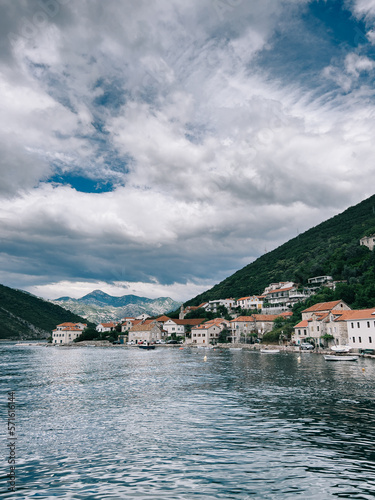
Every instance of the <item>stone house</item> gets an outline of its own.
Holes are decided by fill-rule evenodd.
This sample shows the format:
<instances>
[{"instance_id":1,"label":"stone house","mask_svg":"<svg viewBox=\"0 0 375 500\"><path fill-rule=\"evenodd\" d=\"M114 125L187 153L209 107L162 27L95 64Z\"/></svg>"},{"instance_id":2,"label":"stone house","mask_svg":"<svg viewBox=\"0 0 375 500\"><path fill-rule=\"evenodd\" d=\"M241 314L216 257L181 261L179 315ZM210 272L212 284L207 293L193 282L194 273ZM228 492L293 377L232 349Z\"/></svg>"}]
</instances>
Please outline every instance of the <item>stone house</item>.
<instances>
[{"instance_id":1,"label":"stone house","mask_svg":"<svg viewBox=\"0 0 375 500\"><path fill-rule=\"evenodd\" d=\"M136 343L145 342L154 342L163 338L163 332L160 326L155 320L151 322L146 322L138 324L130 328L128 336L128 340Z\"/></svg>"},{"instance_id":2,"label":"stone house","mask_svg":"<svg viewBox=\"0 0 375 500\"><path fill-rule=\"evenodd\" d=\"M56 329L52 331L52 344L68 344L73 342L83 331L87 326L87 324L66 322L61 324L57 325Z\"/></svg>"}]
</instances>

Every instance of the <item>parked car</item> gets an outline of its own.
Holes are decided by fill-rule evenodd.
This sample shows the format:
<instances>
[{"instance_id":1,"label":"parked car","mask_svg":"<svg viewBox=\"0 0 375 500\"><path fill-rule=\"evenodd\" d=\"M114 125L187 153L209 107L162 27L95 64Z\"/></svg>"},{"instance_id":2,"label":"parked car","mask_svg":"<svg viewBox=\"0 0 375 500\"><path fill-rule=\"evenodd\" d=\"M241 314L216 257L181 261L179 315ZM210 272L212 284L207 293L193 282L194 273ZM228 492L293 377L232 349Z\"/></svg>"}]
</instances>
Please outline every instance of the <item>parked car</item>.
<instances>
[{"instance_id":1,"label":"parked car","mask_svg":"<svg viewBox=\"0 0 375 500\"><path fill-rule=\"evenodd\" d=\"M309 343L301 343L300 346L301 349L304 350L312 350L314 349L314 345L313 345Z\"/></svg>"},{"instance_id":2,"label":"parked car","mask_svg":"<svg viewBox=\"0 0 375 500\"><path fill-rule=\"evenodd\" d=\"M135 341L133 340L129 341L128 340L127 345L134 345L135 343Z\"/></svg>"},{"instance_id":3,"label":"parked car","mask_svg":"<svg viewBox=\"0 0 375 500\"><path fill-rule=\"evenodd\" d=\"M176 340L170 340L165 343L169 344L178 344L178 341Z\"/></svg>"}]
</instances>

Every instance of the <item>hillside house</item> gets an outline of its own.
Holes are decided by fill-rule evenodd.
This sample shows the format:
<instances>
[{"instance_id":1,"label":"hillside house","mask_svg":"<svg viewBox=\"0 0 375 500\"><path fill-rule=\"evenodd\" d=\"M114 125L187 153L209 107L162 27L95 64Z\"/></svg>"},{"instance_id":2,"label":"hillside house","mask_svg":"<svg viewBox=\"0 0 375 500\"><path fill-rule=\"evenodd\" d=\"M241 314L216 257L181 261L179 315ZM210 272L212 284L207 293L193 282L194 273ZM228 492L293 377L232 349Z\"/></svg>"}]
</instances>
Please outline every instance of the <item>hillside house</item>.
<instances>
[{"instance_id":1,"label":"hillside house","mask_svg":"<svg viewBox=\"0 0 375 500\"><path fill-rule=\"evenodd\" d=\"M98 333L109 332L114 331L116 328L116 323L110 322L108 323L101 323L96 326L96 331L100 332Z\"/></svg>"},{"instance_id":2,"label":"hillside house","mask_svg":"<svg viewBox=\"0 0 375 500\"><path fill-rule=\"evenodd\" d=\"M209 311L215 313L217 312L219 306L224 306L227 310L231 310L232 308L236 306L236 302L234 298L231 298L227 299L221 299L211 300L202 307L207 311Z\"/></svg>"},{"instance_id":3,"label":"hillside house","mask_svg":"<svg viewBox=\"0 0 375 500\"><path fill-rule=\"evenodd\" d=\"M197 306L188 306L184 309L182 304L180 308L179 319L184 319L187 314L201 308L205 308L206 307L208 303L207 302L203 302Z\"/></svg>"},{"instance_id":4,"label":"hillside house","mask_svg":"<svg viewBox=\"0 0 375 500\"><path fill-rule=\"evenodd\" d=\"M375 234L373 234L369 236L364 236L364 237L360 239L360 245L363 245L368 247L371 251L374 249L375 243Z\"/></svg>"},{"instance_id":5,"label":"hillside house","mask_svg":"<svg viewBox=\"0 0 375 500\"><path fill-rule=\"evenodd\" d=\"M248 296L239 298L236 302L236 306L239 307L244 310L251 309L261 310L263 306L263 301L264 297L262 296L258 296L252 295L254 296Z\"/></svg>"},{"instance_id":6,"label":"hillside house","mask_svg":"<svg viewBox=\"0 0 375 500\"><path fill-rule=\"evenodd\" d=\"M52 344L68 344L73 342L83 331L87 326L87 324L79 323L66 322L59 325L57 325L56 329L52 331Z\"/></svg>"}]
</instances>

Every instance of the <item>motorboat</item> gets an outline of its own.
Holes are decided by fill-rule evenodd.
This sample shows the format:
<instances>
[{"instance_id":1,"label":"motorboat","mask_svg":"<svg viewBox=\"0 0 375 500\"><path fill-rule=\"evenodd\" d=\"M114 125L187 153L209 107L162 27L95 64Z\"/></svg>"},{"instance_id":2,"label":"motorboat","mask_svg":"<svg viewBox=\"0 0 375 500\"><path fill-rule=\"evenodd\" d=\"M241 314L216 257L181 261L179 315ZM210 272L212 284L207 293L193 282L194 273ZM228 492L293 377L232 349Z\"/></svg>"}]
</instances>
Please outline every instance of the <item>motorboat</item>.
<instances>
[{"instance_id":1,"label":"motorboat","mask_svg":"<svg viewBox=\"0 0 375 500\"><path fill-rule=\"evenodd\" d=\"M137 346L141 349L142 349L148 350L155 349L155 345L154 344L150 344L146 342L142 343L144 344L140 344Z\"/></svg>"},{"instance_id":2,"label":"motorboat","mask_svg":"<svg viewBox=\"0 0 375 500\"><path fill-rule=\"evenodd\" d=\"M280 350L278 349L260 349L260 352L266 354L276 354L280 352Z\"/></svg>"},{"instance_id":3,"label":"motorboat","mask_svg":"<svg viewBox=\"0 0 375 500\"><path fill-rule=\"evenodd\" d=\"M359 356L355 355L324 355L325 360L330 361L357 361Z\"/></svg>"},{"instance_id":4,"label":"motorboat","mask_svg":"<svg viewBox=\"0 0 375 500\"><path fill-rule=\"evenodd\" d=\"M331 347L331 350L335 352L336 353L346 353L350 352L351 348L351 346L347 345L335 345Z\"/></svg>"}]
</instances>

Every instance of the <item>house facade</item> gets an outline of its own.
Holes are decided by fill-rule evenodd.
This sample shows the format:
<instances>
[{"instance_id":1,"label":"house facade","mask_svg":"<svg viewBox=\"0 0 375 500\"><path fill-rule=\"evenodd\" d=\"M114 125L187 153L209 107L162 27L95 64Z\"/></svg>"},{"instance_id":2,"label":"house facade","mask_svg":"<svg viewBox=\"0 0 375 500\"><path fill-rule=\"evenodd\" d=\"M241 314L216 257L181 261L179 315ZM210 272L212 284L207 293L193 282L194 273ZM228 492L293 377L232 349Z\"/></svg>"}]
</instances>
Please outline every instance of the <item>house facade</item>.
<instances>
[{"instance_id":1,"label":"house facade","mask_svg":"<svg viewBox=\"0 0 375 500\"><path fill-rule=\"evenodd\" d=\"M193 328L201 324L205 321L205 318L197 318L193 319L169 319L163 323L163 327L169 337L174 334L181 336L185 336L187 332L188 332Z\"/></svg>"},{"instance_id":2,"label":"house facade","mask_svg":"<svg viewBox=\"0 0 375 500\"><path fill-rule=\"evenodd\" d=\"M135 343L146 342L154 342L163 338L163 333L161 327L154 321L152 322L142 323L134 326L129 330L128 339L130 341L134 341Z\"/></svg>"},{"instance_id":3,"label":"house facade","mask_svg":"<svg viewBox=\"0 0 375 500\"><path fill-rule=\"evenodd\" d=\"M52 331L52 344L68 344L73 342L83 331L87 326L87 324L66 322L59 325L57 325L56 329Z\"/></svg>"},{"instance_id":4,"label":"house facade","mask_svg":"<svg viewBox=\"0 0 375 500\"><path fill-rule=\"evenodd\" d=\"M370 309L356 310L349 311L342 316L347 325L348 339L348 345L354 349L363 350L375 350L375 308Z\"/></svg>"},{"instance_id":5,"label":"house facade","mask_svg":"<svg viewBox=\"0 0 375 500\"><path fill-rule=\"evenodd\" d=\"M236 300L236 306L241 308L242 309L252 309L261 310L263 306L263 296L249 296L245 297L242 297Z\"/></svg>"},{"instance_id":6,"label":"house facade","mask_svg":"<svg viewBox=\"0 0 375 500\"><path fill-rule=\"evenodd\" d=\"M192 328L191 333L191 339L190 343L194 345L208 346L213 343L217 343L220 334L223 328L215 322L208 322L203 324L202 324Z\"/></svg>"},{"instance_id":7,"label":"house facade","mask_svg":"<svg viewBox=\"0 0 375 500\"><path fill-rule=\"evenodd\" d=\"M223 306L227 308L226 309L230 310L234 307L236 306L236 300L232 298L228 298L230 299L223 299L211 300L207 303L204 305L204 309L211 312L216 313L218 309L219 306Z\"/></svg>"},{"instance_id":8,"label":"house facade","mask_svg":"<svg viewBox=\"0 0 375 500\"><path fill-rule=\"evenodd\" d=\"M116 329L116 323L110 322L108 323L101 323L96 326L96 330L100 333L106 332L110 332Z\"/></svg>"},{"instance_id":9,"label":"house facade","mask_svg":"<svg viewBox=\"0 0 375 500\"><path fill-rule=\"evenodd\" d=\"M360 245L362 245L366 246L372 251L373 251L375 244L375 234L373 234L369 236L364 236L364 237L360 239Z\"/></svg>"},{"instance_id":10,"label":"house facade","mask_svg":"<svg viewBox=\"0 0 375 500\"><path fill-rule=\"evenodd\" d=\"M349 306L343 300L334 301L316 304L302 311L302 321L295 325L291 340L297 345L301 344L308 339L312 339L318 346L321 342L321 337L325 335L331 335L333 338L330 343L338 345L345 345L348 341L348 337L347 324L345 320L345 316L346 312L352 312Z\"/></svg>"},{"instance_id":11,"label":"house facade","mask_svg":"<svg viewBox=\"0 0 375 500\"><path fill-rule=\"evenodd\" d=\"M230 321L230 327L232 335L232 342L239 342L242 337L246 337L253 333L260 337L273 329L275 319L283 315L272 315L258 314L254 314L250 316L240 316Z\"/></svg>"}]
</instances>

